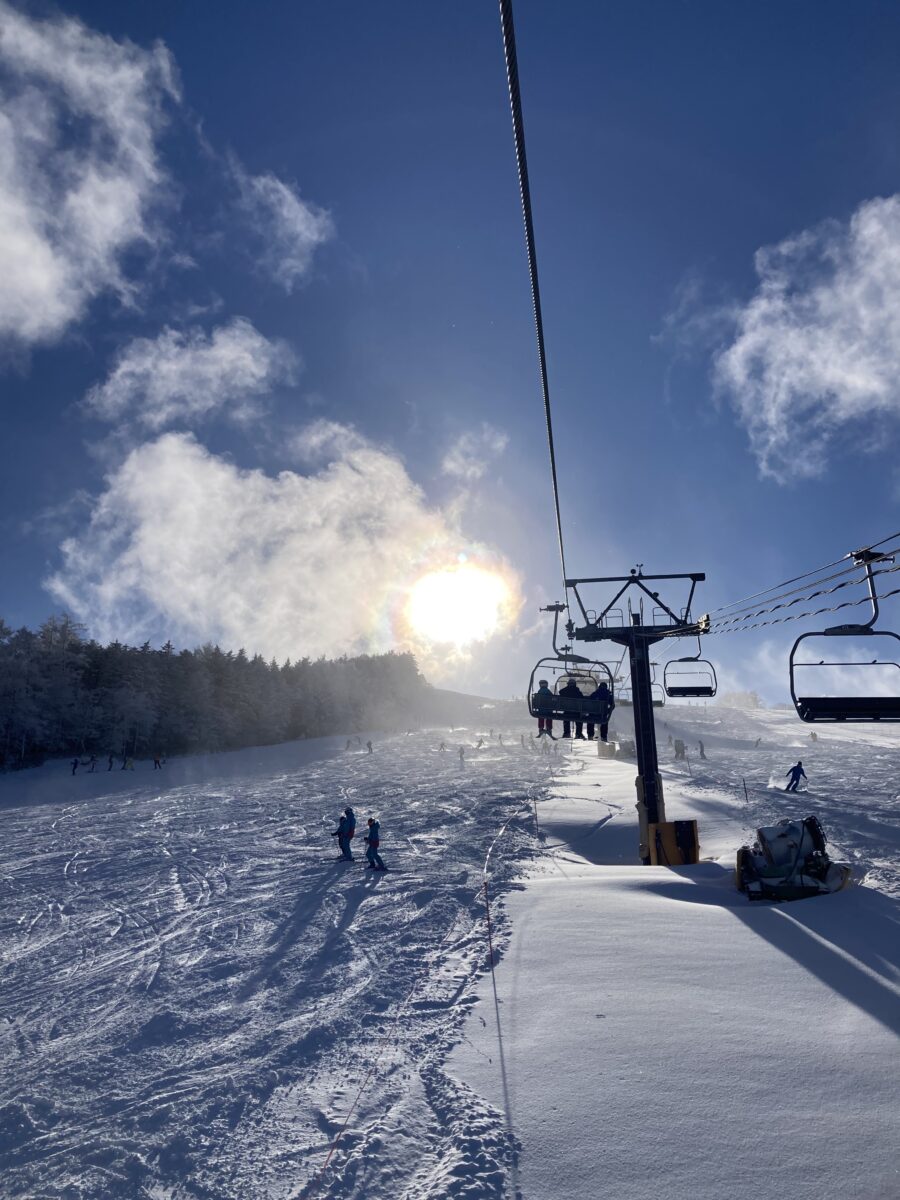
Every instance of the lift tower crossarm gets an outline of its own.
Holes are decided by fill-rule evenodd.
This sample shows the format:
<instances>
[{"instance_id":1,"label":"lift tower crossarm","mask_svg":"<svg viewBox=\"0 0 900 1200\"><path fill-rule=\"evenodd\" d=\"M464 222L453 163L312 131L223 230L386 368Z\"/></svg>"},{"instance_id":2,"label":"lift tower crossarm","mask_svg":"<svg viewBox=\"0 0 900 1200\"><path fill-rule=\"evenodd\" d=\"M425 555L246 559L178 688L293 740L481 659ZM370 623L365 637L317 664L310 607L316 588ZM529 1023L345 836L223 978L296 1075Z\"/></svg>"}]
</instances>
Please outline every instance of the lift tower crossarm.
<instances>
[{"instance_id":1,"label":"lift tower crossarm","mask_svg":"<svg viewBox=\"0 0 900 1200\"><path fill-rule=\"evenodd\" d=\"M629 651L638 776L636 780L640 834L640 855L644 863L650 863L650 827L665 821L662 781L659 773L652 694L652 664L650 660L650 647L655 643L674 636L698 636L709 631L709 618L705 615L695 622L690 619L691 605L697 583L705 580L705 573L693 572L668 575L644 575L640 565L627 576L566 579L566 587L573 592L585 624L578 629L570 618L565 627L570 638L588 642L606 640L625 646ZM630 621L620 626L604 625L606 617L626 591L635 586L652 601L653 605L668 616L669 622L662 624L643 624L643 608L629 612ZM592 621L578 592L578 584L622 584L611 602ZM657 581L689 580L691 585L687 604L681 617L645 584Z\"/></svg>"}]
</instances>

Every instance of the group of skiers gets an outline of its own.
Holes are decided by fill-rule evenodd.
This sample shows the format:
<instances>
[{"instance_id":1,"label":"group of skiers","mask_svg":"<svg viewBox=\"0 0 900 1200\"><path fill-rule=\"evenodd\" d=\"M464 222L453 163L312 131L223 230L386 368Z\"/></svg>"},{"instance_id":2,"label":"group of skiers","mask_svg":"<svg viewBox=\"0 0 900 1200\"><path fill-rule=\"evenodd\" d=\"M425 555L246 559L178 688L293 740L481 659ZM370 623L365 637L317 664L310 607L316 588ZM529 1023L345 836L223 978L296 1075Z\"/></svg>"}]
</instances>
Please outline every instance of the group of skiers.
<instances>
[{"instance_id":1,"label":"group of skiers","mask_svg":"<svg viewBox=\"0 0 900 1200\"><path fill-rule=\"evenodd\" d=\"M338 837L338 844L341 851L341 859L347 861L355 861L351 849L351 844L356 832L356 818L353 808L348 806L340 818L338 828L331 835ZM388 871L378 852L380 841L380 823L375 817L369 817L367 821L368 832L365 838L367 845L366 856L370 869Z\"/></svg>"},{"instance_id":2,"label":"group of skiers","mask_svg":"<svg viewBox=\"0 0 900 1200\"><path fill-rule=\"evenodd\" d=\"M88 773L95 773L98 762L97 756L92 754L89 759L82 759L77 756L71 761L72 775L76 774L79 766L88 768ZM120 771L135 770L134 758L127 754L122 756ZM153 758L153 770L162 770L162 763L165 761L159 753L154 753ZM107 758L107 771L112 772L117 755L110 753Z\"/></svg>"},{"instance_id":3,"label":"group of skiers","mask_svg":"<svg viewBox=\"0 0 900 1200\"><path fill-rule=\"evenodd\" d=\"M599 726L600 741L608 742L608 728L609 720L615 706L608 684L604 681L586 698L595 703L595 712L586 717L576 711L566 712L563 707L563 731L562 735L564 739L572 737L571 729L573 722L575 726L575 738L582 740L594 740L595 728ZM570 678L562 689L557 693L557 698L585 699L584 694L579 687L575 679ZM555 740L555 736L552 731L553 718L541 716L538 720L538 737L547 736ZM547 680L541 679L536 696L551 700L553 696ZM587 736L582 732L586 723L587 729Z\"/></svg>"}]
</instances>

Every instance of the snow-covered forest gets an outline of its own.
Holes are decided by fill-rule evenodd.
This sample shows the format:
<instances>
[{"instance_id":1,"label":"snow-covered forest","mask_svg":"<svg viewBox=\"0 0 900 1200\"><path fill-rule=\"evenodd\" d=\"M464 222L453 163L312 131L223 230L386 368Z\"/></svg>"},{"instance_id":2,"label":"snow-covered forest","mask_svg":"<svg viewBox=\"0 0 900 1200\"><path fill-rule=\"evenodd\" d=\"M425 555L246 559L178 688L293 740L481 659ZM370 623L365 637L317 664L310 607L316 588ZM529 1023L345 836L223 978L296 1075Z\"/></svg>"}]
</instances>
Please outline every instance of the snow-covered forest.
<instances>
[{"instance_id":1,"label":"snow-covered forest","mask_svg":"<svg viewBox=\"0 0 900 1200\"><path fill-rule=\"evenodd\" d=\"M278 663L209 644L180 652L169 642L156 651L147 643L137 648L114 642L105 646L86 638L84 628L65 615L47 619L35 633L25 627L14 632L0 619L0 769L34 765L51 755L170 754L231 749L332 733L395 728L413 720L429 691L411 654L388 654Z\"/></svg>"}]
</instances>

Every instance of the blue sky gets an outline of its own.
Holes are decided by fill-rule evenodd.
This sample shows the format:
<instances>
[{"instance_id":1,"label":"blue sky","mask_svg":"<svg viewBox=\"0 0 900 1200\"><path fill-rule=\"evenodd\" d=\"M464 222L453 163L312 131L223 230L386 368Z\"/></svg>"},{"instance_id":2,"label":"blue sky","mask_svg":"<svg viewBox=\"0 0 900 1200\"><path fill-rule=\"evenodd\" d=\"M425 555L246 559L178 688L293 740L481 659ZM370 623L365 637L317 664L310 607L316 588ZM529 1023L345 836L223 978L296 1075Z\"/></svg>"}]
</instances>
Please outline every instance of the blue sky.
<instances>
[{"instance_id":1,"label":"blue sky","mask_svg":"<svg viewBox=\"0 0 900 1200\"><path fill-rule=\"evenodd\" d=\"M5 569L0 610L9 624L33 624L66 605L98 636L194 644L207 638L282 657L409 644L399 613L416 577L466 558L509 579L523 607L495 638L462 654L415 641L431 678L495 694L522 692L523 670L548 641L536 607L560 594L543 422L499 26L493 3L426 4L219 4L214 10L171 2L0 6L0 156L0 337L6 455L0 490ZM700 607L713 608L892 532L900 515L900 317L900 10L891 4L518 3L515 11L569 566L572 574L706 570ZM728 685L779 693L784 635L709 639Z\"/></svg>"}]
</instances>

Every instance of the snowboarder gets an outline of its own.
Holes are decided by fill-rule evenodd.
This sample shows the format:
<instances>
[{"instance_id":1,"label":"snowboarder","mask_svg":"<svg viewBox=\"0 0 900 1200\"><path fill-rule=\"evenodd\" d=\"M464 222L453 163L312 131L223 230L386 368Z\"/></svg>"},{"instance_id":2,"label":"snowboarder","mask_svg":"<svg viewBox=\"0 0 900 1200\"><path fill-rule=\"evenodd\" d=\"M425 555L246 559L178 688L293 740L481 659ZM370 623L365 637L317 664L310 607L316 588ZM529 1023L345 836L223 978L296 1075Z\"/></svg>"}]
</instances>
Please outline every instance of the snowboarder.
<instances>
[{"instance_id":1,"label":"snowboarder","mask_svg":"<svg viewBox=\"0 0 900 1200\"><path fill-rule=\"evenodd\" d=\"M802 762L798 760L797 764L790 769L785 775L790 777L789 782L785 789L786 792L796 792L801 778L807 778L802 766Z\"/></svg>"},{"instance_id":2,"label":"snowboarder","mask_svg":"<svg viewBox=\"0 0 900 1200\"><path fill-rule=\"evenodd\" d=\"M77 755L72 761L72 775L74 776L77 771L80 761Z\"/></svg>"},{"instance_id":3,"label":"snowboarder","mask_svg":"<svg viewBox=\"0 0 900 1200\"><path fill-rule=\"evenodd\" d=\"M373 754L373 748L371 740L366 742L367 751L369 754Z\"/></svg>"},{"instance_id":4,"label":"snowboarder","mask_svg":"<svg viewBox=\"0 0 900 1200\"><path fill-rule=\"evenodd\" d=\"M563 739L571 738L571 720L575 720L575 739L584 740L583 723L578 714L573 711L564 714L563 727ZM583 698L583 694L574 679L569 679L565 687L559 691L558 696L568 698Z\"/></svg>"},{"instance_id":5,"label":"snowboarder","mask_svg":"<svg viewBox=\"0 0 900 1200\"><path fill-rule=\"evenodd\" d=\"M703 740L698 740L698 746L699 758L702 760L706 760L705 749Z\"/></svg>"},{"instance_id":6,"label":"snowboarder","mask_svg":"<svg viewBox=\"0 0 900 1200\"><path fill-rule=\"evenodd\" d=\"M365 839L368 846L366 854L371 869L386 871L387 869L378 852L380 840L380 824L377 819L370 817L367 822L369 832Z\"/></svg>"},{"instance_id":7,"label":"snowboarder","mask_svg":"<svg viewBox=\"0 0 900 1200\"><path fill-rule=\"evenodd\" d=\"M597 722L600 728L600 741L608 742L608 725L611 714L615 707L615 704L607 683L603 680L589 698L598 702L600 712ZM587 723L587 740L594 740L595 722L590 719Z\"/></svg>"},{"instance_id":8,"label":"snowboarder","mask_svg":"<svg viewBox=\"0 0 900 1200\"><path fill-rule=\"evenodd\" d=\"M553 739L552 728L552 717L538 717L538 737L546 735ZM547 681L543 679L539 681L539 686L536 695L552 703L552 694Z\"/></svg>"},{"instance_id":9,"label":"snowboarder","mask_svg":"<svg viewBox=\"0 0 900 1200\"><path fill-rule=\"evenodd\" d=\"M332 836L338 837L338 844L341 851L341 859L349 861L353 861L353 856L350 850L350 841L349 832L350 824L345 812L340 816L338 829L332 832Z\"/></svg>"}]
</instances>

